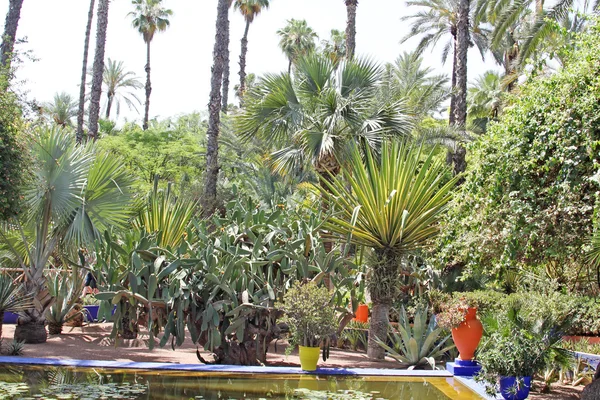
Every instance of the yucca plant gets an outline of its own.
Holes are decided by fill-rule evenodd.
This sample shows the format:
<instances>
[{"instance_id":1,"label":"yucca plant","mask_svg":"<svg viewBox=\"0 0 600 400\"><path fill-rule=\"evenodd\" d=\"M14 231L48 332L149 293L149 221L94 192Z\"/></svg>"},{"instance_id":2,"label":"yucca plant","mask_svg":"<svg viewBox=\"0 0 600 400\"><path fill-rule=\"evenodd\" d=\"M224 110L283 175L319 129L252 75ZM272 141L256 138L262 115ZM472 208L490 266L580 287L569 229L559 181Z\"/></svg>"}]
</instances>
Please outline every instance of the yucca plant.
<instances>
[{"instance_id":1,"label":"yucca plant","mask_svg":"<svg viewBox=\"0 0 600 400\"><path fill-rule=\"evenodd\" d=\"M451 335L441 336L444 330L436 325L434 318L430 318L428 323L428 311L426 308L418 307L413 318L413 326L411 326L409 319L403 306L399 315L399 321L397 330L390 326L391 330L389 337L393 347L378 338L375 339L379 345L387 351L389 356L406 365L409 369L413 369L418 366L429 364L433 370L436 362L440 359L450 350L455 347L451 339Z\"/></svg>"},{"instance_id":2,"label":"yucca plant","mask_svg":"<svg viewBox=\"0 0 600 400\"><path fill-rule=\"evenodd\" d=\"M81 311L77 312L73 312L81 294L84 284L84 276L78 268L73 268L72 272L64 271L58 271L56 275L53 279L48 279L48 289L54 300L52 304L46 311L46 320L48 324L48 330L50 334L61 334L63 326L65 323L81 315Z\"/></svg>"},{"instance_id":3,"label":"yucca plant","mask_svg":"<svg viewBox=\"0 0 600 400\"><path fill-rule=\"evenodd\" d=\"M7 311L18 313L32 307L33 303L33 298L31 294L27 294L25 293L21 284L16 284L11 276L2 272L0 275L0 340L2 337L2 328L4 317L4 313Z\"/></svg>"},{"instance_id":4,"label":"yucca plant","mask_svg":"<svg viewBox=\"0 0 600 400\"><path fill-rule=\"evenodd\" d=\"M373 305L369 335L368 356L375 359L384 359L385 352L374 339L387 336L389 310L398 286L399 267L406 261L406 256L423 247L438 231L438 222L446 208L456 181L449 177L443 160L435 157L433 151L422 158L422 149L398 142L383 142L379 159L372 151L367 150L363 161L362 153L356 148L352 151L342 175L325 183L322 193L334 211L333 215L325 224L325 228L357 245L373 249L373 256L367 276L367 282Z\"/></svg>"}]
</instances>

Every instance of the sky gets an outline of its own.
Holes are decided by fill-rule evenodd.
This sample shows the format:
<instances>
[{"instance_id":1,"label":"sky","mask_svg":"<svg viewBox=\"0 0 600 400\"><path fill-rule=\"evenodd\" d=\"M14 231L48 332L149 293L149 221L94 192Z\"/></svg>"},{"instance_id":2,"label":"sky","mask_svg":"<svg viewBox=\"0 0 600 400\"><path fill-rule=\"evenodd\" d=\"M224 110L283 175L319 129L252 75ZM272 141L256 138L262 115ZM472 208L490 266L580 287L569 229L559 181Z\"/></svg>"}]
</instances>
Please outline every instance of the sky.
<instances>
[{"instance_id":1,"label":"sky","mask_svg":"<svg viewBox=\"0 0 600 400\"><path fill-rule=\"evenodd\" d=\"M164 118L197 111L205 111L209 100L210 78L215 32L217 0L164 0L165 7L173 10L168 31L156 34L151 46L151 65L152 93L149 118ZM24 0L17 38L27 38L27 43L18 46L18 50L30 50L37 61L24 61L17 73L17 79L24 80L29 99L41 102L51 101L55 93L64 91L78 98L82 66L85 28L90 0ZM329 38L331 29L345 30L346 10L344 0L272 0L270 8L259 15L250 27L247 72L260 74L287 70L287 60L279 48L276 31L285 26L288 19L306 19L322 40ZM407 7L403 0L363 0L359 2L357 16L357 55L371 57L381 63L392 62L404 51L411 51L416 45L417 39L401 44L401 40L409 30L410 23L399 19L415 12L414 7ZM124 62L126 69L132 71L145 83L146 48L141 35L132 27L129 12L133 10L130 0L112 0L110 5L108 33L105 57ZM230 102L234 102L233 87L238 81L240 42L245 25L243 17L235 10L230 12L231 32L231 87ZM489 56L485 64L474 48L469 53L469 81L494 66ZM439 52L426 50L424 63L439 72L450 74L451 62L442 65ZM138 106L139 114L122 105L119 121L126 119L140 121L143 116L143 105ZM94 20L88 67L92 65L95 40L95 24ZM0 0L0 15L4 16L8 8L8 0ZM138 96L143 103L145 94L140 89Z\"/></svg>"}]
</instances>

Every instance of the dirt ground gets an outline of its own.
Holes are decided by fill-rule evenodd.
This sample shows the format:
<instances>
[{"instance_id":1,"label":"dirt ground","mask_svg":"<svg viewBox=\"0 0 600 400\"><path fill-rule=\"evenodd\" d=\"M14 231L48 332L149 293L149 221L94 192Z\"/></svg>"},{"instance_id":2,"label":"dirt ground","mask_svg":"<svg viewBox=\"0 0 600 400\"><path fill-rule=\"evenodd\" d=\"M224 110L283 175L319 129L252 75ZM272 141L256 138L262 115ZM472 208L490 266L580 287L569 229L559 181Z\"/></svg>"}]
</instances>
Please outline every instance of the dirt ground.
<instances>
[{"instance_id":1,"label":"dirt ground","mask_svg":"<svg viewBox=\"0 0 600 400\"><path fill-rule=\"evenodd\" d=\"M23 357L119 361L126 362L159 362L189 364L195 364L200 363L196 354L197 349L188 338L183 345L174 351L168 345L163 348L156 346L152 351L147 348L147 339L142 334L140 339L132 340L120 340L115 344L114 340L110 339L111 323L94 323L80 328L64 327L63 334L50 336L45 344L25 345ZM323 367L379 368L399 369L399 365L395 360L388 358L384 361L376 362L368 359L366 353L332 348L330 352L330 358L324 363L320 360L319 365ZM538 392L541 385L538 381L532 391L529 398L535 400L579 399L582 386L574 387L567 385L552 384L551 394L542 394ZM296 352L286 357L284 353L287 344L283 342L274 342L268 354L268 365L277 366L299 366L299 360ZM4 325L2 335L5 341L13 338L15 325ZM200 348L201 356L207 360L211 359L209 354Z\"/></svg>"}]
</instances>

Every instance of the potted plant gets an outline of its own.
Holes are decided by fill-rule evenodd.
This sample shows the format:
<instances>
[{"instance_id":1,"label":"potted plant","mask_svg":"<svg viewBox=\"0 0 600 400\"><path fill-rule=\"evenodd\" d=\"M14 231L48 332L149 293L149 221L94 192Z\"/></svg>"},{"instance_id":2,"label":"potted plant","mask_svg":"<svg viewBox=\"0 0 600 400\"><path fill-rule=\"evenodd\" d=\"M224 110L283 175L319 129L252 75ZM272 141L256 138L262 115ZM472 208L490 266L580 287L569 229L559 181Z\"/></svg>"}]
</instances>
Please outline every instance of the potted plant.
<instances>
[{"instance_id":1,"label":"potted plant","mask_svg":"<svg viewBox=\"0 0 600 400\"><path fill-rule=\"evenodd\" d=\"M464 361L473 360L475 351L478 346L483 334L483 329L481 321L477 317L477 304L463 297L450 299L445 303L441 305L441 311L436 314L436 321L438 326L451 331L453 340L459 352L459 359Z\"/></svg>"},{"instance_id":2,"label":"potted plant","mask_svg":"<svg viewBox=\"0 0 600 400\"><path fill-rule=\"evenodd\" d=\"M312 282L304 284L297 282L288 290L283 299L283 303L277 303L276 307L281 309L285 314L282 321L288 325L290 333L290 351L295 345L299 345L299 354L302 369L306 371L315 371L320 353L320 347L330 336L336 332L337 322L334 308L330 305L331 295L327 288L318 286Z\"/></svg>"},{"instance_id":3,"label":"potted plant","mask_svg":"<svg viewBox=\"0 0 600 400\"><path fill-rule=\"evenodd\" d=\"M478 352L478 360L483 367L476 379L485 383L488 394L495 395L497 387L505 400L522 400L528 397L531 384L531 379L534 374L543 370L550 363L568 365L571 357L567 351L559 347L564 329L565 324L557 324L548 317L529 316L525 318L520 315L520 306L513 303L505 313L489 315L484 318L486 336Z\"/></svg>"}]
</instances>

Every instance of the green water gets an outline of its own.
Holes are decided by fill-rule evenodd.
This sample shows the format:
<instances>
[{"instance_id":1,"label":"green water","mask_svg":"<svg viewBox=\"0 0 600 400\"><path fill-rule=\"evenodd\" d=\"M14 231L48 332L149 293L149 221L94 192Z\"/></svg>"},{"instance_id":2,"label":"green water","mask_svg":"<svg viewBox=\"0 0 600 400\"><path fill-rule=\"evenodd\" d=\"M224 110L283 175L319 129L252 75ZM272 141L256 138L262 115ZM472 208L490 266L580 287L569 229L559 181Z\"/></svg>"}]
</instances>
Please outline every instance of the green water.
<instances>
[{"instance_id":1,"label":"green water","mask_svg":"<svg viewBox=\"0 0 600 400\"><path fill-rule=\"evenodd\" d=\"M417 400L421 399L434 400L460 399L467 400L480 398L451 378L348 377L240 374L234 377L230 374L129 370L28 367L0 365L0 399L189 399L197 400L228 399L312 399L351 400L364 399Z\"/></svg>"}]
</instances>

